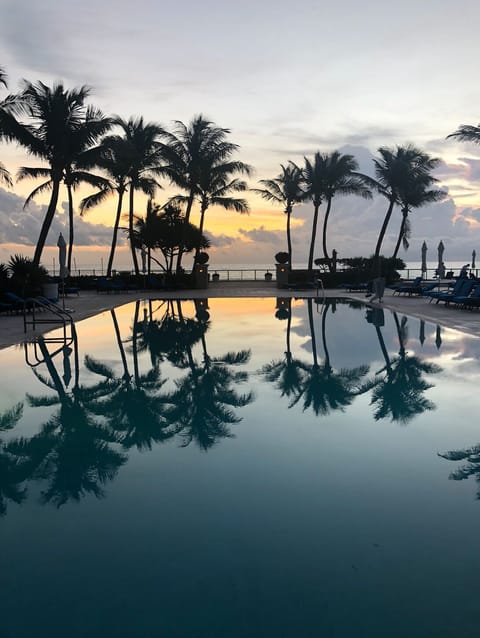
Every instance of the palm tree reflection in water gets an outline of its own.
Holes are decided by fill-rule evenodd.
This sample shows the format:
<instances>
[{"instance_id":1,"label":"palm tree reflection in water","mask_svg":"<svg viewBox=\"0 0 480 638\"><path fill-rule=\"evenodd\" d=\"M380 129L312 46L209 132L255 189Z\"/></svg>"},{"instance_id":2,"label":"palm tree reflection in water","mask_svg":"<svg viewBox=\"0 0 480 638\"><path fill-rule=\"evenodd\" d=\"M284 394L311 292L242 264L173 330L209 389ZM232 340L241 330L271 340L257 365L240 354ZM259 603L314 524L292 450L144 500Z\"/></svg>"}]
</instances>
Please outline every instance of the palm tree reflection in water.
<instances>
[{"instance_id":1,"label":"palm tree reflection in water","mask_svg":"<svg viewBox=\"0 0 480 638\"><path fill-rule=\"evenodd\" d=\"M381 328L384 324L384 314L381 308L367 309L367 321L375 326L376 333L385 362L385 367L377 372L379 376L372 393L371 404L375 406L374 415L375 420L390 417L391 421L398 422L405 425L415 417L426 411L435 409L435 405L424 396L425 392L434 386L424 379L422 375L439 373L442 369L436 364L427 362L414 355L407 355L406 346L408 338L406 316L400 322L397 314L393 313L399 345L398 356L390 358L382 335Z\"/></svg>"},{"instance_id":2,"label":"palm tree reflection in water","mask_svg":"<svg viewBox=\"0 0 480 638\"><path fill-rule=\"evenodd\" d=\"M303 399L303 412L311 408L316 415L327 415L332 411L339 410L343 411L347 406L351 404L355 396L366 391L371 385L367 382L362 385L361 380L367 374L369 369L366 365L348 369L341 369L337 371L332 367L327 342L326 331L327 315L330 307L334 313L336 309L336 299L324 299L321 308L321 331L324 356L322 365L318 360L313 304L319 301L311 298L306 300L308 311L308 317L312 348L312 364L308 364L300 360L293 359L290 348L291 308L288 308L287 338L287 349L284 360L274 361L263 367L261 371L268 381L275 382L282 394L292 398L289 404L289 409Z\"/></svg>"},{"instance_id":3,"label":"palm tree reflection in water","mask_svg":"<svg viewBox=\"0 0 480 638\"><path fill-rule=\"evenodd\" d=\"M75 385L69 393L63 385L43 337L38 337L38 344L49 373L49 378L36 375L46 386L55 391L55 395L37 396L27 395L28 403L34 407L45 407L59 405L59 409L40 427L39 433L28 439L22 438L12 441L9 447L19 460L28 467L30 480L39 480L48 484L42 495L42 503L53 502L58 508L70 500L78 501L87 494L92 494L99 498L104 495L103 486L115 477L119 469L128 459L111 445L119 442L116 434L108 425L99 423L94 417L92 408L99 396L111 391L111 385L101 384L89 388L79 385L78 365L75 366ZM76 336L74 345L76 350Z\"/></svg>"}]
</instances>

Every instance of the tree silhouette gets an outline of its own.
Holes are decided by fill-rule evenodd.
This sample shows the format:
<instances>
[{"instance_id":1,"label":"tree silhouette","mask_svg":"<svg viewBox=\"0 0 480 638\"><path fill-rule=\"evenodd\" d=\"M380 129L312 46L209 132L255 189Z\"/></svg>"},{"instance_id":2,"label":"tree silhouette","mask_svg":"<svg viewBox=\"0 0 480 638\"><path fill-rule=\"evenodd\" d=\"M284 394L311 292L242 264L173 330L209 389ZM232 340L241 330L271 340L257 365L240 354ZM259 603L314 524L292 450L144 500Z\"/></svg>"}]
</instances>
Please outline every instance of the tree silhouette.
<instances>
[{"instance_id":1,"label":"tree silhouette","mask_svg":"<svg viewBox=\"0 0 480 638\"><path fill-rule=\"evenodd\" d=\"M281 165L281 172L276 178L259 181L265 188L251 190L261 195L265 200L278 203L284 206L284 211L287 217L287 225L286 229L289 260L289 264L292 264L291 220L291 216L294 205L300 203L304 197L304 193L302 188L303 180L303 174L301 169L290 160L286 166Z\"/></svg>"},{"instance_id":2,"label":"tree silhouette","mask_svg":"<svg viewBox=\"0 0 480 638\"><path fill-rule=\"evenodd\" d=\"M33 260L35 265L39 264L48 233L56 210L61 182L66 181L72 187L80 180L80 176L73 178L72 169L80 154L110 127L111 121L99 111L84 104L91 91L85 86L67 91L62 84L55 84L52 89L41 82L35 84L25 81L23 90L17 95L11 97L1 110L0 119L0 129L7 140L16 142L25 148L28 153L46 162L50 168L36 168L22 167L19 172L19 178L47 178L46 182L34 189L27 199L26 204L36 195L48 190L52 193L38 239ZM26 124L15 117L25 115L30 119ZM84 173L82 180L88 179Z\"/></svg>"}]
</instances>

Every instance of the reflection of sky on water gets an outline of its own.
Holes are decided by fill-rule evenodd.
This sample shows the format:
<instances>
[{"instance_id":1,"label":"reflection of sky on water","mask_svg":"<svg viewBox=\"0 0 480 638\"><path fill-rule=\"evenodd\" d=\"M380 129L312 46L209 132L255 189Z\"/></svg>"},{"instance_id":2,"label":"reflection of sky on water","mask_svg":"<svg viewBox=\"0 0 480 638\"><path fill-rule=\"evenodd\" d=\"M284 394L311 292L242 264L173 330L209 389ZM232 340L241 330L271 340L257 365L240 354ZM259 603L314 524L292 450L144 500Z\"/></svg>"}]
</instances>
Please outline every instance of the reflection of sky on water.
<instances>
[{"instance_id":1,"label":"reflection of sky on water","mask_svg":"<svg viewBox=\"0 0 480 638\"><path fill-rule=\"evenodd\" d=\"M384 312L382 325L367 322L365 308L311 306L304 300L292 300L291 321L275 319L276 300L208 300L209 320L197 322L194 302L128 305L78 324L78 391L74 363L62 409L55 390L38 379L24 363L22 349L8 349L0 353L3 370L8 368L1 400L3 412L23 400L24 412L16 426L0 435L8 454L8 443L23 435L32 468L26 467L26 499L20 506L9 500L0 524L8 551L2 552L0 578L7 613L3 621L7 638L32 635L34 620L56 638L68 623L70 636L133 635L278 636L356 635L375 636L452 636L451 630L474 637L476 618L480 513L473 480L462 482L447 480L458 464L436 455L480 443L480 430L472 415L478 412L479 340L442 328L440 349L436 348L437 326L425 324L423 347L419 341L421 321ZM412 380L413 399L426 398L430 407L404 422L372 418L378 405L371 402L379 382L386 384L405 363L433 367ZM281 376L267 380L266 370L285 373L286 352L299 367L303 395L282 393ZM316 374L324 375L315 393L327 396L324 412L317 417L305 394ZM50 450L49 461L34 468L40 446L27 445L49 423L55 424L54 434L36 440ZM141 422L123 420L117 396L143 414ZM78 501L73 491L83 471L88 480ZM75 400L86 409L71 421L68 410ZM52 489L62 488L67 501L47 500ZM61 378L64 372L62 356L53 359ZM26 395L52 400L36 406ZM334 383L342 383L343 395L333 393ZM177 329L179 344L170 339ZM115 339L114 319L121 339ZM45 381L52 381L40 366ZM32 614L21 613L27 604Z\"/></svg>"}]
</instances>

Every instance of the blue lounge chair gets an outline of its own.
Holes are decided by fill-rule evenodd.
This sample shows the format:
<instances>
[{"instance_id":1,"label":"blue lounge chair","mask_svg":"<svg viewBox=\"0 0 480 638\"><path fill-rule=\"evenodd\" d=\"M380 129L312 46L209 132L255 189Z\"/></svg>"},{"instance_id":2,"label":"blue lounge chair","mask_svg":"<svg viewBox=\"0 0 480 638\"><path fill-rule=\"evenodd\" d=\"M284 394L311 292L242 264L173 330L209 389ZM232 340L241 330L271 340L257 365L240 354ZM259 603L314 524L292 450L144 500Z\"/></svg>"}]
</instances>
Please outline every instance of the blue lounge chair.
<instances>
[{"instance_id":1,"label":"blue lounge chair","mask_svg":"<svg viewBox=\"0 0 480 638\"><path fill-rule=\"evenodd\" d=\"M480 306L480 284L476 283L474 286L469 295L460 295L453 297L450 301L450 303L454 303L459 305L465 308L468 307L472 308Z\"/></svg>"},{"instance_id":2,"label":"blue lounge chair","mask_svg":"<svg viewBox=\"0 0 480 638\"><path fill-rule=\"evenodd\" d=\"M471 280L467 279L462 279L459 287L457 292L455 292L455 288L452 292L445 292L436 297L435 297L437 305L441 300L447 305L455 298L468 296L472 290L475 286L475 282Z\"/></svg>"},{"instance_id":3,"label":"blue lounge chair","mask_svg":"<svg viewBox=\"0 0 480 638\"><path fill-rule=\"evenodd\" d=\"M428 291L423 295L430 298L430 303L433 299L437 299L447 294L451 294L454 296L460 294L460 291L466 280L462 279L457 279L451 290L446 291L436 290Z\"/></svg>"},{"instance_id":4,"label":"blue lounge chair","mask_svg":"<svg viewBox=\"0 0 480 638\"><path fill-rule=\"evenodd\" d=\"M403 294L407 294L410 296L413 294L422 294L422 289L421 285L422 277L420 276L415 278L412 282L407 282L403 284L396 285L392 287L393 295L398 294L398 295Z\"/></svg>"}]
</instances>

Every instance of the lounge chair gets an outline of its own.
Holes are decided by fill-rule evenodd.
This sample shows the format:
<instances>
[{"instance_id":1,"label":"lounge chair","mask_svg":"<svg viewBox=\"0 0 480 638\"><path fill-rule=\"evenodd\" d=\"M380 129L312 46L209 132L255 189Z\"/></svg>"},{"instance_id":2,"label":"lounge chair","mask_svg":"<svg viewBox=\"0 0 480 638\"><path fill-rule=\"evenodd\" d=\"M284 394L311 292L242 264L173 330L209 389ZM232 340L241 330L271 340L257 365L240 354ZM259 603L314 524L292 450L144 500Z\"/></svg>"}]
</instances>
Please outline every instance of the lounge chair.
<instances>
[{"instance_id":1,"label":"lounge chair","mask_svg":"<svg viewBox=\"0 0 480 638\"><path fill-rule=\"evenodd\" d=\"M469 295L459 295L452 298L449 303L457 304L465 308L470 307L468 308L480 307L480 284L476 283L471 291Z\"/></svg>"},{"instance_id":2,"label":"lounge chair","mask_svg":"<svg viewBox=\"0 0 480 638\"><path fill-rule=\"evenodd\" d=\"M467 297L475 286L475 281L467 279L458 280L462 283L458 286L458 290L455 290L456 284L452 292L447 292L441 293L435 297L437 305L441 300L447 305L455 298L463 297Z\"/></svg>"},{"instance_id":3,"label":"lounge chair","mask_svg":"<svg viewBox=\"0 0 480 638\"><path fill-rule=\"evenodd\" d=\"M421 276L415 278L412 282L407 282L403 284L396 285L391 287L393 291L393 295L398 294L407 294L410 296L413 294L423 295L421 283L423 281Z\"/></svg>"},{"instance_id":4,"label":"lounge chair","mask_svg":"<svg viewBox=\"0 0 480 638\"><path fill-rule=\"evenodd\" d=\"M430 299L430 303L433 299L437 299L447 294L452 294L452 296L460 294L460 291L466 280L457 279L451 290L446 291L436 290L427 291L424 296L429 297Z\"/></svg>"}]
</instances>

